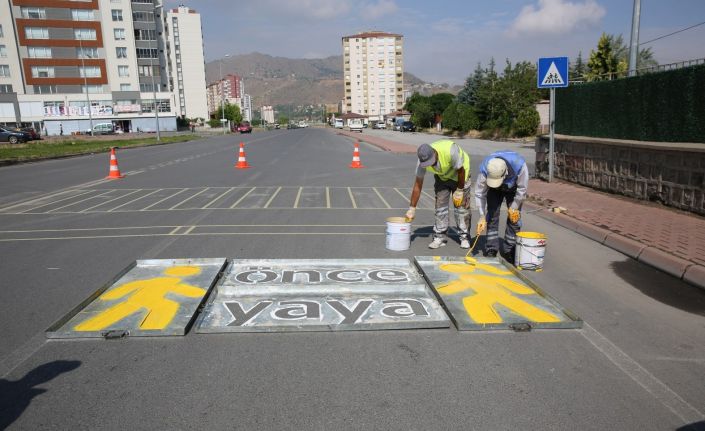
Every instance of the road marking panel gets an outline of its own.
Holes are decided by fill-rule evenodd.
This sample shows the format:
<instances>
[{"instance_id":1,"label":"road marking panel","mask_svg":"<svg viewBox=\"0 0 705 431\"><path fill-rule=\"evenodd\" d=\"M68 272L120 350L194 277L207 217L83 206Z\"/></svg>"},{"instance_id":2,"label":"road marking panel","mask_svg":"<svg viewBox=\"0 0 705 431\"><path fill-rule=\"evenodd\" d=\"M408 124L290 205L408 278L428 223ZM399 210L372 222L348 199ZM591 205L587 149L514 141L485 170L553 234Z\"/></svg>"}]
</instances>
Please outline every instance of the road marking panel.
<instances>
[{"instance_id":1,"label":"road marking panel","mask_svg":"<svg viewBox=\"0 0 705 431\"><path fill-rule=\"evenodd\" d=\"M467 263L464 258L452 257L424 256L415 258L416 263L438 295L459 330L523 329L540 328L582 328L582 320L569 311L564 309L553 299L513 268L497 259L483 258L473 259L473 263Z\"/></svg>"},{"instance_id":2,"label":"road marking panel","mask_svg":"<svg viewBox=\"0 0 705 431\"><path fill-rule=\"evenodd\" d=\"M111 212L199 210L248 209L388 209L407 210L410 191L391 187L351 187L305 186L232 187L221 186L217 187L140 189L131 188L119 189L83 189L57 193L29 201L0 208L0 214L94 213ZM433 199L422 193L418 206L419 209L434 209Z\"/></svg>"},{"instance_id":3,"label":"road marking panel","mask_svg":"<svg viewBox=\"0 0 705 431\"><path fill-rule=\"evenodd\" d=\"M117 276L115 280L97 291L77 307L47 330L47 338L81 338L100 337L185 335L199 307L217 280L227 261L223 257L214 259L161 259L136 261Z\"/></svg>"},{"instance_id":4,"label":"road marking panel","mask_svg":"<svg viewBox=\"0 0 705 431\"><path fill-rule=\"evenodd\" d=\"M385 259L247 260L233 259L227 269L221 281L215 288L197 322L196 331L200 333L366 330L449 327L450 321L416 269L405 259Z\"/></svg>"}]
</instances>

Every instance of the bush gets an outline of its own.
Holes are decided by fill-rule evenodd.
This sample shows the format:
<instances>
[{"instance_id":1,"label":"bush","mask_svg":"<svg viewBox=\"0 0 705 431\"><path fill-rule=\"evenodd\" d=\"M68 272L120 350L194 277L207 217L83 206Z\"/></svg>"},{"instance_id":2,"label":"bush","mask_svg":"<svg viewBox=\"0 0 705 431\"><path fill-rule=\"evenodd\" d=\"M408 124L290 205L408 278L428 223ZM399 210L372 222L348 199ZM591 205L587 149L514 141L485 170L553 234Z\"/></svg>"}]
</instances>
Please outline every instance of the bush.
<instances>
[{"instance_id":1,"label":"bush","mask_svg":"<svg viewBox=\"0 0 705 431\"><path fill-rule=\"evenodd\" d=\"M208 123L210 127L214 128L218 128L222 127L221 119L212 118L214 119L209 119Z\"/></svg>"},{"instance_id":2,"label":"bush","mask_svg":"<svg viewBox=\"0 0 705 431\"><path fill-rule=\"evenodd\" d=\"M520 137L531 136L535 134L540 123L540 117L537 111L533 108L528 108L519 112L519 113L513 124L513 130L515 135Z\"/></svg>"},{"instance_id":3,"label":"bush","mask_svg":"<svg viewBox=\"0 0 705 431\"><path fill-rule=\"evenodd\" d=\"M457 102L452 102L443 113L443 124L445 128L455 131L459 131L465 133L471 130L479 129L479 120L473 108L465 104Z\"/></svg>"}]
</instances>

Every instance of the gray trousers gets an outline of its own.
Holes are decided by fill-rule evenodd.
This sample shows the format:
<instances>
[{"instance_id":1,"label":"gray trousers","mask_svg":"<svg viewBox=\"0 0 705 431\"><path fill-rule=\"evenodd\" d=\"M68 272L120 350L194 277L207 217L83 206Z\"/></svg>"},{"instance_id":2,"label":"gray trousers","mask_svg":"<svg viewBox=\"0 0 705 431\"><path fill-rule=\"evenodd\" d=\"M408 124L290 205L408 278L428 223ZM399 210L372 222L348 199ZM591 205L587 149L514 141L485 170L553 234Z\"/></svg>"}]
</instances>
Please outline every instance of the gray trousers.
<instances>
[{"instance_id":1,"label":"gray trousers","mask_svg":"<svg viewBox=\"0 0 705 431\"><path fill-rule=\"evenodd\" d=\"M487 226L487 234L486 238L485 251L492 250L499 251L503 253L513 255L516 243L516 235L521 229L521 219L515 224L510 221L508 216L507 218L504 238L502 250L499 247L499 219L502 202L505 201L508 209L513 202L516 192L516 188L505 190L498 188L489 188L487 192L487 212L486 216Z\"/></svg>"},{"instance_id":2,"label":"gray trousers","mask_svg":"<svg viewBox=\"0 0 705 431\"><path fill-rule=\"evenodd\" d=\"M435 223L433 229L434 233L433 237L444 237L449 227L449 205L452 205L452 193L457 189L457 181L443 181L436 175L434 175L435 207ZM468 239L468 231L471 224L471 217L470 204L472 196L472 188L469 176L465 183L464 194L464 205L458 208L453 207L456 225L461 239Z\"/></svg>"}]
</instances>

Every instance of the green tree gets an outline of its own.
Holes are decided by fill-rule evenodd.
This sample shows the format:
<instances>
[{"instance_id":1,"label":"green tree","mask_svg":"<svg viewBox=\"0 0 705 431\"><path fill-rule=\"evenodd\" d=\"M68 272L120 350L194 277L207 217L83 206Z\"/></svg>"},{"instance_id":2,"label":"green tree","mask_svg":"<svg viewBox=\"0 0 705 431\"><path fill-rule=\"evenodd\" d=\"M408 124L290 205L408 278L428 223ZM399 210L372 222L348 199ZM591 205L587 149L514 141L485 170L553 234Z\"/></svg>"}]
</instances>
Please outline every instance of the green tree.
<instances>
[{"instance_id":1,"label":"green tree","mask_svg":"<svg viewBox=\"0 0 705 431\"><path fill-rule=\"evenodd\" d=\"M280 115L278 118L278 122L280 125L284 125L289 123L289 118L283 115Z\"/></svg>"},{"instance_id":2,"label":"green tree","mask_svg":"<svg viewBox=\"0 0 705 431\"><path fill-rule=\"evenodd\" d=\"M452 102L443 113L443 124L446 129L463 132L464 133L470 130L476 130L480 128L479 120L473 108L466 104L458 102Z\"/></svg>"},{"instance_id":3,"label":"green tree","mask_svg":"<svg viewBox=\"0 0 705 431\"><path fill-rule=\"evenodd\" d=\"M229 103L225 103L224 112L225 113L224 118L229 121L233 124L238 124L242 122L242 116L239 107L235 105ZM223 110L220 106L214 114L214 119L219 120L223 118Z\"/></svg>"},{"instance_id":4,"label":"green tree","mask_svg":"<svg viewBox=\"0 0 705 431\"><path fill-rule=\"evenodd\" d=\"M585 79L584 75L586 74L587 69L582 57L582 53L580 50L577 57L573 63L570 71L570 75L571 75L570 79L580 81Z\"/></svg>"},{"instance_id":5,"label":"green tree","mask_svg":"<svg viewBox=\"0 0 705 431\"><path fill-rule=\"evenodd\" d=\"M417 127L424 128L428 128L433 127L435 117L430 102L427 100L419 100L412 105L413 109L412 113L411 120Z\"/></svg>"},{"instance_id":6,"label":"green tree","mask_svg":"<svg viewBox=\"0 0 705 431\"><path fill-rule=\"evenodd\" d=\"M612 45L616 56L619 62L621 71L625 71L628 70L629 56L629 47L625 42L621 33L619 36L609 35L609 37L612 41ZM650 47L642 49L640 48L638 51L636 68L646 68L658 66L658 62L653 57L653 53Z\"/></svg>"},{"instance_id":7,"label":"green tree","mask_svg":"<svg viewBox=\"0 0 705 431\"><path fill-rule=\"evenodd\" d=\"M497 91L500 95L498 103L498 111L496 117L501 127L507 130L513 129L513 124L521 111L528 109L534 109L534 105L540 99L540 95L539 91L536 87L536 78L537 72L535 66L531 63L525 61L512 65L508 59L503 74L497 86Z\"/></svg>"},{"instance_id":8,"label":"green tree","mask_svg":"<svg viewBox=\"0 0 705 431\"><path fill-rule=\"evenodd\" d=\"M450 104L454 101L455 97L453 94L447 93L438 93L433 95L429 97L429 102L434 115L441 115Z\"/></svg>"},{"instance_id":9,"label":"green tree","mask_svg":"<svg viewBox=\"0 0 705 431\"><path fill-rule=\"evenodd\" d=\"M513 125L513 130L516 135L521 137L534 135L536 132L540 122L540 117L534 106L520 111Z\"/></svg>"},{"instance_id":10,"label":"green tree","mask_svg":"<svg viewBox=\"0 0 705 431\"><path fill-rule=\"evenodd\" d=\"M478 89L482 84L485 72L482 68L482 64L478 62L473 74L468 77L462 90L458 93L457 100L462 103L469 105L475 105L477 101L476 96Z\"/></svg>"},{"instance_id":11,"label":"green tree","mask_svg":"<svg viewBox=\"0 0 705 431\"><path fill-rule=\"evenodd\" d=\"M589 81L614 79L619 71L619 60L616 55L613 38L605 33L601 34L596 50L591 50L588 65L588 70L587 77Z\"/></svg>"}]
</instances>

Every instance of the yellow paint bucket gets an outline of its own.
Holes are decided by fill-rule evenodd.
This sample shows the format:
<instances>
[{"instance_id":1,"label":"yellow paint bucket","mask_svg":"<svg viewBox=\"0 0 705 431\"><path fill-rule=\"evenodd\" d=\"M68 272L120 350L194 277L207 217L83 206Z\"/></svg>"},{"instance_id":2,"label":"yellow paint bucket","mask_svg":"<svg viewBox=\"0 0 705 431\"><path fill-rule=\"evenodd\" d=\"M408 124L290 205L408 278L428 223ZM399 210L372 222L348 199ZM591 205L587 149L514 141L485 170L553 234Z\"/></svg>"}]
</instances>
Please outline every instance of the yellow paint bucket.
<instances>
[{"instance_id":1,"label":"yellow paint bucket","mask_svg":"<svg viewBox=\"0 0 705 431\"><path fill-rule=\"evenodd\" d=\"M405 217L390 217L386 219L386 248L395 251L399 251L408 250L410 246L411 223L406 221Z\"/></svg>"},{"instance_id":2,"label":"yellow paint bucket","mask_svg":"<svg viewBox=\"0 0 705 431\"><path fill-rule=\"evenodd\" d=\"M543 269L543 265L547 238L544 234L535 232L519 232L516 236L515 261L515 266L520 269L539 271Z\"/></svg>"}]
</instances>

